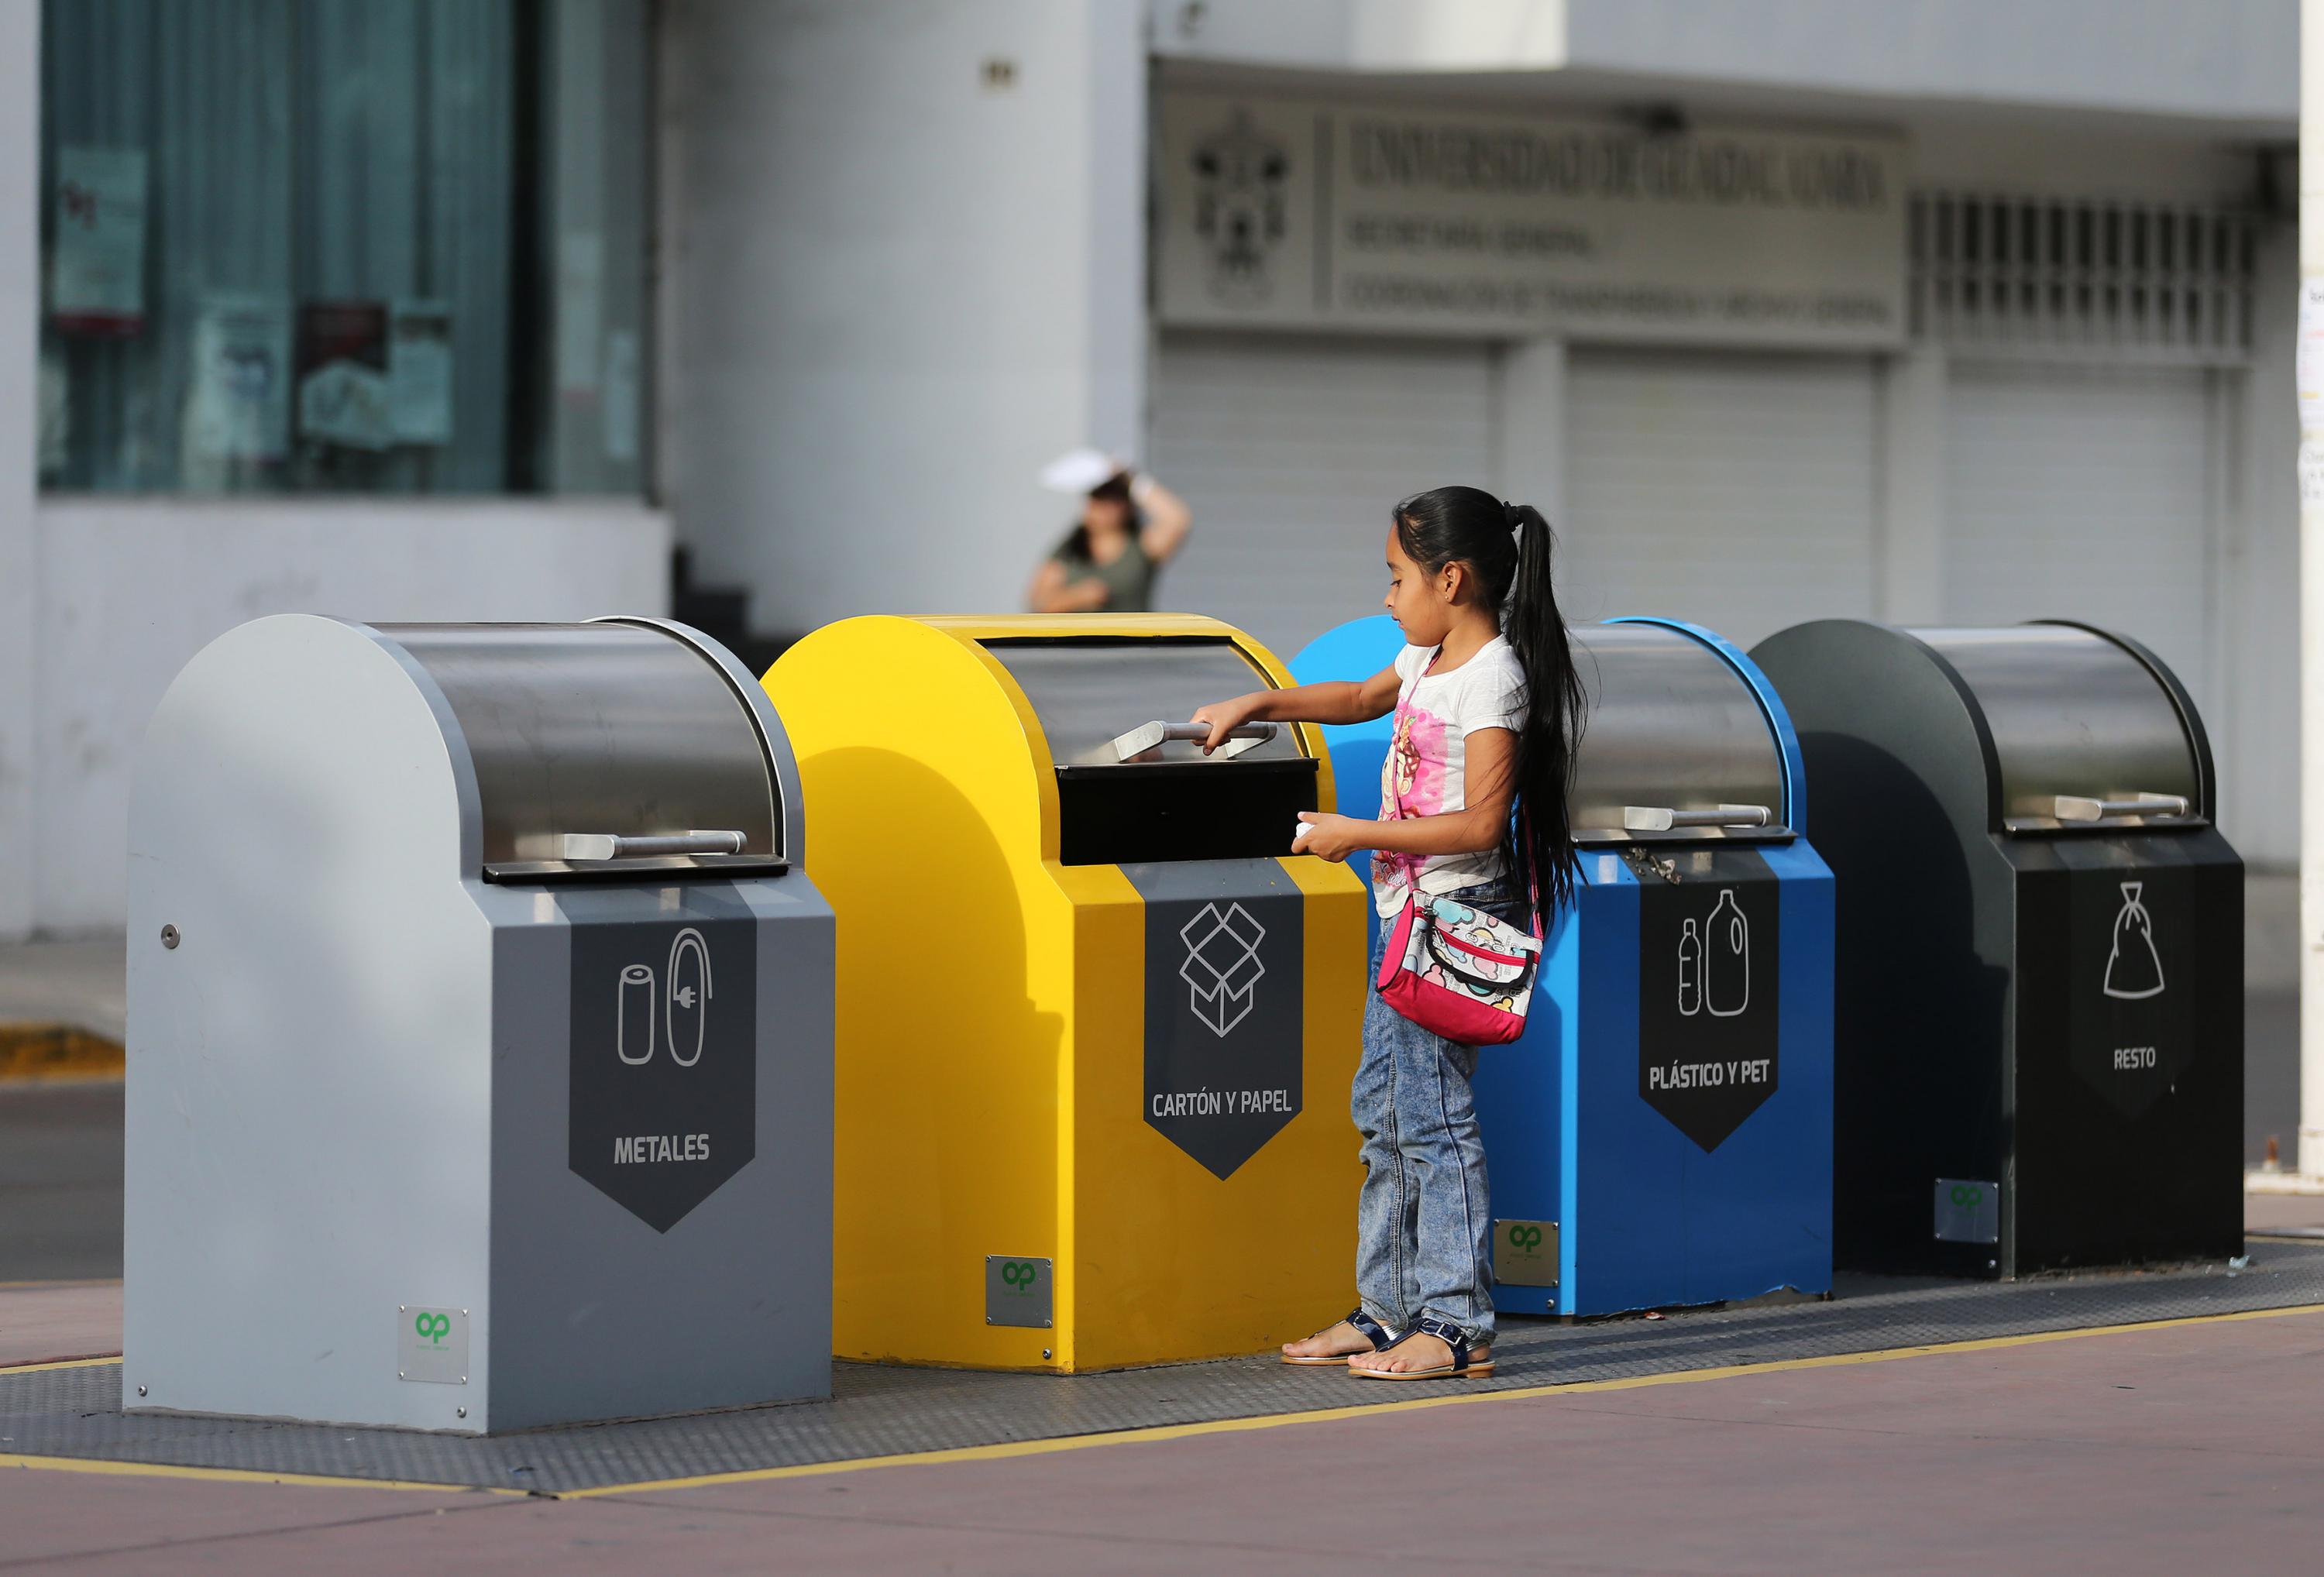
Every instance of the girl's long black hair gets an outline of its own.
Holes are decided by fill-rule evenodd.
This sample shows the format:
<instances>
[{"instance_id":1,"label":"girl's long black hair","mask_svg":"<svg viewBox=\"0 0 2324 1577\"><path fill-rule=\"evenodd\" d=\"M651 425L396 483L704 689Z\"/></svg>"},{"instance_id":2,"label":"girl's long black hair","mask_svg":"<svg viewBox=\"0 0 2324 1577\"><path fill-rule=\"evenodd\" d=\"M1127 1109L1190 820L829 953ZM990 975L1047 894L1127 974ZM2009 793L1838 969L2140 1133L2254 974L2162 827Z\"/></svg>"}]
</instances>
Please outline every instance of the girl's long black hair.
<instances>
[{"instance_id":1,"label":"girl's long black hair","mask_svg":"<svg viewBox=\"0 0 2324 1577\"><path fill-rule=\"evenodd\" d=\"M1571 842L1569 799L1586 706L1585 693L1572 659L1566 627L1554 598L1552 568L1554 540L1547 520L1531 505L1509 504L1475 487L1446 486L1415 494L1396 505L1392 516L1403 552L1432 576L1452 563L1466 564L1522 668L1526 686L1525 718L1517 739L1517 801L1523 813L1505 835L1504 853L1512 882L1530 870L1538 881L1544 925L1572 899L1575 866ZM1518 847L1519 827L1529 832L1530 848Z\"/></svg>"}]
</instances>

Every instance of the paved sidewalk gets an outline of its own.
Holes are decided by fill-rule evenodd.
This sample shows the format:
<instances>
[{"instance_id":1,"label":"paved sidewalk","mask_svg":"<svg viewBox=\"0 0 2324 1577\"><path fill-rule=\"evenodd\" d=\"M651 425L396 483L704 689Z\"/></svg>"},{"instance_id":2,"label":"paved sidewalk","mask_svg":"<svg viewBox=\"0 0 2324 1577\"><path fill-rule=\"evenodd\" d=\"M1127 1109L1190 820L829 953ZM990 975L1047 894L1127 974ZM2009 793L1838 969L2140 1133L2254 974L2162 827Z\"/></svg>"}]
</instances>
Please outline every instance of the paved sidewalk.
<instances>
[{"instance_id":1,"label":"paved sidewalk","mask_svg":"<svg viewBox=\"0 0 2324 1577\"><path fill-rule=\"evenodd\" d=\"M122 1286L115 1280L24 1286L0 1283L0 1367L117 1354L121 1349ZM0 1567L5 1567L5 1552L0 1552Z\"/></svg>"},{"instance_id":2,"label":"paved sidewalk","mask_svg":"<svg viewBox=\"0 0 2324 1577\"><path fill-rule=\"evenodd\" d=\"M101 1574L182 1572L196 1564L235 1572L686 1572L691 1577L762 1572L1039 1573L1531 1572L1600 1574L1986 1572L2023 1576L2313 1570L2324 1517L2313 1489L2324 1454L2324 1314L2304 1312L1992 1345L1380 1411L1320 1421L1271 1422L1004 1449L955 1459L577 1499L146 1478L28 1468L0 1471L0 1571ZM1355 1381L1317 1375L1319 1406L1378 1400Z\"/></svg>"}]
</instances>

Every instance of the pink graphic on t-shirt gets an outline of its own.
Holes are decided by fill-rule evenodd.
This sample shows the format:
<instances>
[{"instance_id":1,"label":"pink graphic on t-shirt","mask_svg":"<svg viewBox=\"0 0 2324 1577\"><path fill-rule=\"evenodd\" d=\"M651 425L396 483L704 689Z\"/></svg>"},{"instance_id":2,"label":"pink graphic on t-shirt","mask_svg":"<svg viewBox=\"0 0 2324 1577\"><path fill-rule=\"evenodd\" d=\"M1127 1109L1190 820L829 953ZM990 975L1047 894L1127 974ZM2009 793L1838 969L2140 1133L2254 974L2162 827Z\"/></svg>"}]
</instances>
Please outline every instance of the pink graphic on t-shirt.
<instances>
[{"instance_id":1,"label":"pink graphic on t-shirt","mask_svg":"<svg viewBox=\"0 0 2324 1577\"><path fill-rule=\"evenodd\" d=\"M1445 725L1441 718L1407 702L1397 706L1390 745L1383 762L1380 820L1394 821L1439 814L1443 810L1446 771ZM1409 888L1426 858L1379 850L1374 856L1374 881Z\"/></svg>"}]
</instances>

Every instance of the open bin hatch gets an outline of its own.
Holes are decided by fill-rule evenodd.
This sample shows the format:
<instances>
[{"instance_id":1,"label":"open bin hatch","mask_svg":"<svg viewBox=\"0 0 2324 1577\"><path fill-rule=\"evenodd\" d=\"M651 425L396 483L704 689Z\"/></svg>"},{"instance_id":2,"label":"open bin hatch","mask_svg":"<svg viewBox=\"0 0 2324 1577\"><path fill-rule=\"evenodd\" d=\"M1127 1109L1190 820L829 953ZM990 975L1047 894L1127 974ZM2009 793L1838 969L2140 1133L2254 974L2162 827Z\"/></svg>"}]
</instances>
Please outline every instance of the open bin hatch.
<instances>
[{"instance_id":1,"label":"open bin hatch","mask_svg":"<svg viewBox=\"0 0 2324 1577\"><path fill-rule=\"evenodd\" d=\"M1305 753L1296 730L1281 727L1238 750L1205 756L1192 740L1162 738L1130 760L1123 760L1115 742L1148 722L1182 722L1201 706L1270 686L1268 679L1224 639L991 639L981 644L1010 672L1035 713L1055 765L1059 798L1061 863L1075 865L1272 857L1288 853L1299 812L1317 810L1317 761Z\"/></svg>"}]
</instances>

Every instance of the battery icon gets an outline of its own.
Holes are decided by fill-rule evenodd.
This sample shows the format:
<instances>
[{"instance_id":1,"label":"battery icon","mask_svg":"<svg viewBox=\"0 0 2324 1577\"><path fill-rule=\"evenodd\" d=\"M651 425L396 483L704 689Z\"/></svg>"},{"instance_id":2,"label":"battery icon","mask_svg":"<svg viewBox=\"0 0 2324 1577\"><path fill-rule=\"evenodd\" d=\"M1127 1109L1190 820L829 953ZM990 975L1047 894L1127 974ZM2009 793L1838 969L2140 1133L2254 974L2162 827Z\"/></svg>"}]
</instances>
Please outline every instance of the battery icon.
<instances>
[{"instance_id":1,"label":"battery icon","mask_svg":"<svg viewBox=\"0 0 2324 1577\"><path fill-rule=\"evenodd\" d=\"M624 966L620 973L617 1000L616 1046L622 1063L634 1065L648 1063L653 1055L656 1010L655 975L650 966L640 964Z\"/></svg>"}]
</instances>

